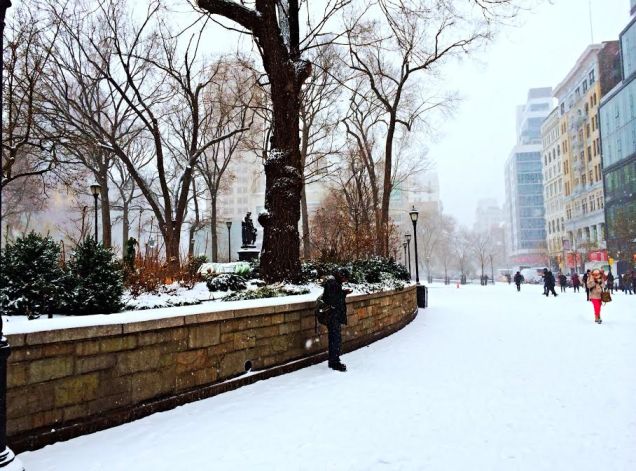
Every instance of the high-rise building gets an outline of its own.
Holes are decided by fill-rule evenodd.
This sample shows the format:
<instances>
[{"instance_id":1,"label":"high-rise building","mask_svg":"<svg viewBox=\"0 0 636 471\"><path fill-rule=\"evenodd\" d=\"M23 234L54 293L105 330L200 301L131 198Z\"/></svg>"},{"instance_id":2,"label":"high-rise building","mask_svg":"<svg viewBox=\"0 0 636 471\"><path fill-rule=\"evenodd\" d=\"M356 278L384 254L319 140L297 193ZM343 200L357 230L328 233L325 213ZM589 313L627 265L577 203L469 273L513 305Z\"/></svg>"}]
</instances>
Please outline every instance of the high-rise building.
<instances>
[{"instance_id":1,"label":"high-rise building","mask_svg":"<svg viewBox=\"0 0 636 471\"><path fill-rule=\"evenodd\" d=\"M543 192L542 157L541 126L553 107L552 88L532 88L528 94L527 103L517 109L517 142L506 162L505 169L506 204L505 210L507 238L506 251L512 264L522 266L544 265L546 261L546 245Z\"/></svg>"},{"instance_id":2,"label":"high-rise building","mask_svg":"<svg viewBox=\"0 0 636 471\"><path fill-rule=\"evenodd\" d=\"M633 18L626 28L620 33L620 54L622 66L622 81L601 100L599 115L600 126L605 197L605 213L608 251L615 259L623 261L624 267L619 266L619 272L627 269L627 265L636 263L636 0L631 0L631 9Z\"/></svg>"},{"instance_id":3,"label":"high-rise building","mask_svg":"<svg viewBox=\"0 0 636 471\"><path fill-rule=\"evenodd\" d=\"M473 227L474 232L488 233L501 227L504 222L504 212L496 199L478 199L475 215L475 221Z\"/></svg>"},{"instance_id":4,"label":"high-rise building","mask_svg":"<svg viewBox=\"0 0 636 471\"><path fill-rule=\"evenodd\" d=\"M545 216L545 224L547 248L551 268L565 270L565 249L564 244L565 234L565 207L563 187L563 170L562 137L559 113L559 109L555 108L544 122L541 129L543 153L542 159L543 173L543 185Z\"/></svg>"},{"instance_id":5,"label":"high-rise building","mask_svg":"<svg viewBox=\"0 0 636 471\"><path fill-rule=\"evenodd\" d=\"M564 79L554 90L554 94L558 101L561 139L561 151L563 162L563 194L565 205L565 219L566 245L570 250L566 255L566 269L584 268L585 261L600 261L607 260L605 233L604 196L601 167L601 150L598 117L598 108L602 97L614 87L619 79L618 41L611 41L588 46Z\"/></svg>"}]
</instances>

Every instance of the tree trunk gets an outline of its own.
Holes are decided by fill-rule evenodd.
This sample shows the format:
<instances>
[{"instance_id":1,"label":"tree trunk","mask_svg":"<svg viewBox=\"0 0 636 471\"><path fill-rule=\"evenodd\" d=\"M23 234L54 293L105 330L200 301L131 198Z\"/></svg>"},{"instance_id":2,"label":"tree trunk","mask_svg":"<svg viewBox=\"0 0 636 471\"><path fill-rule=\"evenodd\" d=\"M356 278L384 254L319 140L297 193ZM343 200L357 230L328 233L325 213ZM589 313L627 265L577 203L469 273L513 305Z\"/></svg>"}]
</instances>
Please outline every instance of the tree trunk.
<instances>
[{"instance_id":1,"label":"tree trunk","mask_svg":"<svg viewBox=\"0 0 636 471\"><path fill-rule=\"evenodd\" d=\"M194 256L194 237L197 229L197 225L194 223L190 225L189 231L188 252L188 256L191 260Z\"/></svg>"},{"instance_id":2,"label":"tree trunk","mask_svg":"<svg viewBox=\"0 0 636 471\"><path fill-rule=\"evenodd\" d=\"M122 221L122 251L123 257L125 260L127 253L127 249L128 245L127 242L129 238L130 223L129 222L129 203L124 198L122 210L123 214Z\"/></svg>"},{"instance_id":3,"label":"tree trunk","mask_svg":"<svg viewBox=\"0 0 636 471\"><path fill-rule=\"evenodd\" d=\"M309 224L307 203L306 192L306 186L304 183L301 193L301 204L302 226L302 231L303 257L306 261L311 257L310 248L310 241Z\"/></svg>"},{"instance_id":4,"label":"tree trunk","mask_svg":"<svg viewBox=\"0 0 636 471\"><path fill-rule=\"evenodd\" d=\"M217 200L216 195L211 195L211 212L210 219L211 241L211 260L214 264L218 262L218 244L217 221Z\"/></svg>"},{"instance_id":5,"label":"tree trunk","mask_svg":"<svg viewBox=\"0 0 636 471\"><path fill-rule=\"evenodd\" d=\"M382 242L381 247L381 255L387 257L389 249L389 208L392 189L392 159L393 141L395 130L395 117L392 112L387 133L385 151L384 175L382 201L381 216L381 226L379 234Z\"/></svg>"},{"instance_id":6,"label":"tree trunk","mask_svg":"<svg viewBox=\"0 0 636 471\"><path fill-rule=\"evenodd\" d=\"M105 247L111 247L112 243L112 229L110 213L110 203L108 181L107 172L103 179L101 175L98 181L101 187L100 193L101 203L102 242Z\"/></svg>"}]
</instances>

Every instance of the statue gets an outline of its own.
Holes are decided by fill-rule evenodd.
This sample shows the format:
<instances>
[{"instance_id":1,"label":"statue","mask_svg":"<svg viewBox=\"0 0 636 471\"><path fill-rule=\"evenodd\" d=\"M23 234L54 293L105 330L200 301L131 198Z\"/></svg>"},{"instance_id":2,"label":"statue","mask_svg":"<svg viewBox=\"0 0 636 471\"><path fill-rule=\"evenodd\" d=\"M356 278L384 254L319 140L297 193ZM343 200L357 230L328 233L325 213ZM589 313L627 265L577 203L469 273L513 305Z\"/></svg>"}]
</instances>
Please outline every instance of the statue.
<instances>
[{"instance_id":1,"label":"statue","mask_svg":"<svg viewBox=\"0 0 636 471\"><path fill-rule=\"evenodd\" d=\"M257 231L253 224L251 217L251 212L247 212L244 221L242 221L242 240L243 244L242 247L247 247L254 246L256 239Z\"/></svg>"}]
</instances>

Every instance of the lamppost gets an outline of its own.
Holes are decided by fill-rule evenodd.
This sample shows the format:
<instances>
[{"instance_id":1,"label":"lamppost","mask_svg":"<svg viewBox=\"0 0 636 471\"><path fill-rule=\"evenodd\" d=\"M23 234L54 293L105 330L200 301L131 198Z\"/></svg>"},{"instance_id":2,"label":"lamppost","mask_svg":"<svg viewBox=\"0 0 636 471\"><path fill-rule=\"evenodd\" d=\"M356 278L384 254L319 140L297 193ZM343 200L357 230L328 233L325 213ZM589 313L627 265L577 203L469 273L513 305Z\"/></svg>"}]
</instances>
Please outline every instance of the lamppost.
<instances>
[{"instance_id":1,"label":"lamppost","mask_svg":"<svg viewBox=\"0 0 636 471\"><path fill-rule=\"evenodd\" d=\"M410 245L411 235L407 233L405 236L406 241L407 245L408 257L408 264L409 274L412 278L411 258Z\"/></svg>"},{"instance_id":2,"label":"lamppost","mask_svg":"<svg viewBox=\"0 0 636 471\"><path fill-rule=\"evenodd\" d=\"M94 202L95 232L95 241L97 244L98 238L98 217L97 213L98 209L98 198L100 193L101 187L99 184L95 183L95 184L90 185L90 190L94 198Z\"/></svg>"},{"instance_id":3,"label":"lamppost","mask_svg":"<svg viewBox=\"0 0 636 471\"><path fill-rule=\"evenodd\" d=\"M405 242L403 242L402 247L403 245L404 253L404 266L406 267L408 266L407 257L407 243Z\"/></svg>"},{"instance_id":4,"label":"lamppost","mask_svg":"<svg viewBox=\"0 0 636 471\"><path fill-rule=\"evenodd\" d=\"M419 283L419 269L416 226L419 214L414 205L409 213L413 226L413 234L415 245L415 255L416 277L417 303L418 307L425 308L427 304L427 295L426 297L427 288Z\"/></svg>"},{"instance_id":5,"label":"lamppost","mask_svg":"<svg viewBox=\"0 0 636 471\"><path fill-rule=\"evenodd\" d=\"M432 283L432 277L430 273L430 257L427 257L426 259L427 277L427 281L429 284Z\"/></svg>"},{"instance_id":6,"label":"lamppost","mask_svg":"<svg viewBox=\"0 0 636 471\"><path fill-rule=\"evenodd\" d=\"M7 446L6 431L6 404L7 382L7 360L11 353L10 346L7 339L3 334L2 312L0 312L0 468L4 471L24 471L24 468L20 460L16 458L12 450ZM0 51L4 51L3 42L6 11L11 5L11 0L0 0ZM5 175L0 171L0 213L1 215L2 187L2 179ZM2 103L2 87L0 87L0 124L3 116ZM0 57L0 77L3 77L3 58ZM2 141L2 125L0 125L0 142ZM0 228L2 224L0 215Z\"/></svg>"},{"instance_id":7,"label":"lamppost","mask_svg":"<svg viewBox=\"0 0 636 471\"><path fill-rule=\"evenodd\" d=\"M228 230L228 262L231 262L231 232L232 221L226 221L226 226Z\"/></svg>"}]
</instances>

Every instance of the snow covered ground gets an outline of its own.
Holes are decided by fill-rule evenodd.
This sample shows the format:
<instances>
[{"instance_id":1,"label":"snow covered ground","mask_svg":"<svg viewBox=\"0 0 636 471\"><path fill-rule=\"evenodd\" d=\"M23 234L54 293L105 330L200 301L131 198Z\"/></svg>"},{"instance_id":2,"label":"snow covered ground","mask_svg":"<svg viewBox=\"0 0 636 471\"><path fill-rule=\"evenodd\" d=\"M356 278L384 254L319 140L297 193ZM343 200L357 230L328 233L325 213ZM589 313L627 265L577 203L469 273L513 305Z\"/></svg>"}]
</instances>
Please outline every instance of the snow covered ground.
<instances>
[{"instance_id":1,"label":"snow covered ground","mask_svg":"<svg viewBox=\"0 0 636 471\"><path fill-rule=\"evenodd\" d=\"M167 470L387 470L496 471L632 471L636 469L636 296L614 295L615 301L603 308L603 325L594 324L592 307L583 294L570 293L547 299L540 295L541 287L525 285L519 294L513 287L501 284L493 287L433 285L430 289L431 308L421 311L417 319L399 333L343 357L350 371L338 373L321 364L121 426L20 455L28 471Z\"/></svg>"}]
</instances>

